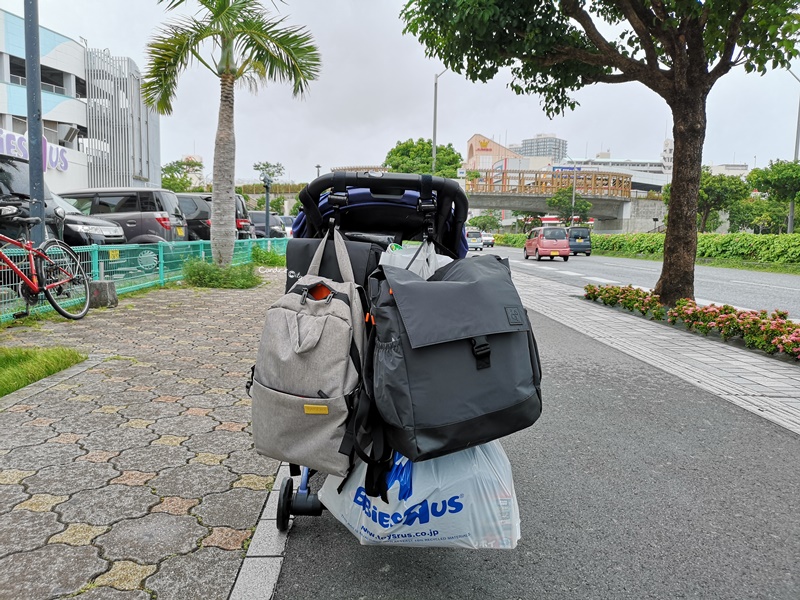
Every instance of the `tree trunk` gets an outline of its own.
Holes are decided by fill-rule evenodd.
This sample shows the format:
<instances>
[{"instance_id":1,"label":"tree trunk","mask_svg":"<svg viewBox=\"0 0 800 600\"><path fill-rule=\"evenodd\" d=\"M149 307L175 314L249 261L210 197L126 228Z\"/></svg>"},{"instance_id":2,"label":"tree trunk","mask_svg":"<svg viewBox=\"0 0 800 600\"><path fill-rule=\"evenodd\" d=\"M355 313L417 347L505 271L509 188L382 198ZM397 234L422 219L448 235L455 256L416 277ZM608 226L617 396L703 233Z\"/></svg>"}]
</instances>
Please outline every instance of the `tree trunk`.
<instances>
[{"instance_id":1,"label":"tree trunk","mask_svg":"<svg viewBox=\"0 0 800 600\"><path fill-rule=\"evenodd\" d=\"M673 306L682 298L694 298L694 269L697 245L697 207L702 168L702 152L706 129L706 101L707 93L696 89L688 89L677 95L671 106L673 117L674 161L667 227L664 245L664 259L661 275L654 289L663 304Z\"/></svg>"},{"instance_id":2,"label":"tree trunk","mask_svg":"<svg viewBox=\"0 0 800 600\"><path fill-rule=\"evenodd\" d=\"M221 74L220 79L221 94L213 163L213 181L211 231L211 245L213 261L222 268L231 264L236 237L235 216L235 144L234 121L234 77L229 74Z\"/></svg>"},{"instance_id":3,"label":"tree trunk","mask_svg":"<svg viewBox=\"0 0 800 600\"><path fill-rule=\"evenodd\" d=\"M699 228L700 232L705 232L706 230L707 221L710 215L710 208L705 208L703 211L702 216L701 223Z\"/></svg>"}]
</instances>

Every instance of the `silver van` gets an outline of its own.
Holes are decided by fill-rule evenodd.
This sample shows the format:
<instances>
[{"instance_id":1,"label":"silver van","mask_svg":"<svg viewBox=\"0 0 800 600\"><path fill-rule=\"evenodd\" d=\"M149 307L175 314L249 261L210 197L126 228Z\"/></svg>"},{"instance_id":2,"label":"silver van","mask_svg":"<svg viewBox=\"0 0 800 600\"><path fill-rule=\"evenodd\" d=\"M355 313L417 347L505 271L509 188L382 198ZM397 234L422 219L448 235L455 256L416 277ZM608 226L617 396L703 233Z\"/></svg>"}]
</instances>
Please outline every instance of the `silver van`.
<instances>
[{"instance_id":1,"label":"silver van","mask_svg":"<svg viewBox=\"0 0 800 600\"><path fill-rule=\"evenodd\" d=\"M181 210L176 196L171 190L146 188L93 188L68 192L59 194L84 214L97 216L117 223L123 228L127 243L144 244L149 243L183 241L188 240L188 229L186 220Z\"/></svg>"}]
</instances>

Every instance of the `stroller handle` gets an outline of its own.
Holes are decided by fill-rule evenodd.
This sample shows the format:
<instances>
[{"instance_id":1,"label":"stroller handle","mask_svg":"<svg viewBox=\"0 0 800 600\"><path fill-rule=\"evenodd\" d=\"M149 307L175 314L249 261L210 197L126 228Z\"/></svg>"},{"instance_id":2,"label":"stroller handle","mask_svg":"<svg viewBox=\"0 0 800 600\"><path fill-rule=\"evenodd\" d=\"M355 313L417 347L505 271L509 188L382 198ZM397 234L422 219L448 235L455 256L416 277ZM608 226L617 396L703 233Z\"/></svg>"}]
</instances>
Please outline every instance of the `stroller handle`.
<instances>
[{"instance_id":1,"label":"stroller handle","mask_svg":"<svg viewBox=\"0 0 800 600\"><path fill-rule=\"evenodd\" d=\"M420 192L423 187L423 177L418 174L376 172L349 172L344 172L344 179L340 174L330 173L320 176L309 183L299 196L305 212L312 224L321 226L321 218L318 206L321 194L334 186L334 180L338 178L338 183L348 187L366 188L376 194L398 195L407 190ZM455 222L464 225L468 211L468 198L456 181L432 175L430 179L431 189L436 191L438 199L446 200L439 205L452 203Z\"/></svg>"}]
</instances>

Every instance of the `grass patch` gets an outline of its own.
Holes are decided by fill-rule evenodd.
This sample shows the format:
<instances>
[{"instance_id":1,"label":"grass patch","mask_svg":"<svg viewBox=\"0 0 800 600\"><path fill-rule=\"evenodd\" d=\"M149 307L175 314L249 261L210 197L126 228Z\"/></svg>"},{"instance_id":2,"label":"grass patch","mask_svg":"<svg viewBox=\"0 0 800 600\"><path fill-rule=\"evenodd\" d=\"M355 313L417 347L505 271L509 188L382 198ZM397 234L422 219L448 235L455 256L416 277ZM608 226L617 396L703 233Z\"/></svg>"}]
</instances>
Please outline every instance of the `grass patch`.
<instances>
[{"instance_id":1,"label":"grass patch","mask_svg":"<svg viewBox=\"0 0 800 600\"><path fill-rule=\"evenodd\" d=\"M284 254L280 254L274 251L263 249L255 245L252 250L252 260L255 265L274 267L286 267L286 258Z\"/></svg>"},{"instance_id":2,"label":"grass patch","mask_svg":"<svg viewBox=\"0 0 800 600\"><path fill-rule=\"evenodd\" d=\"M57 347L53 348L0 348L0 397L22 388L30 384L85 360L87 356L69 348Z\"/></svg>"},{"instance_id":3,"label":"grass patch","mask_svg":"<svg viewBox=\"0 0 800 600\"><path fill-rule=\"evenodd\" d=\"M255 267L252 263L242 265L223 267L196 259L185 262L183 267L184 281L188 284L196 287L234 289L246 289L255 287L261 284L262 280L255 272Z\"/></svg>"}]
</instances>

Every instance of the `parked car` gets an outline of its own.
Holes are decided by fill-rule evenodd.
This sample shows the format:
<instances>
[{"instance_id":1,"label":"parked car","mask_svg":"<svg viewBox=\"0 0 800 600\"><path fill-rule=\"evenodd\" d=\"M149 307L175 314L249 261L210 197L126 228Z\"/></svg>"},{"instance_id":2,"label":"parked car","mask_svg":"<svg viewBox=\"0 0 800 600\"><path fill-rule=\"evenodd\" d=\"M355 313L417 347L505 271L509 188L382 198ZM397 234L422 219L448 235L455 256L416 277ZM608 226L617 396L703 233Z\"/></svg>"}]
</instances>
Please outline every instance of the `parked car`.
<instances>
[{"instance_id":1,"label":"parked car","mask_svg":"<svg viewBox=\"0 0 800 600\"><path fill-rule=\"evenodd\" d=\"M293 234L292 233L292 228L294 221L295 217L288 215L284 215L279 217L282 222L284 226L285 232L287 237L291 238Z\"/></svg>"},{"instance_id":2,"label":"parked car","mask_svg":"<svg viewBox=\"0 0 800 600\"><path fill-rule=\"evenodd\" d=\"M210 240L211 230L211 219L212 209L211 205L212 195L207 193L176 193L181 209L186 218L189 230L189 240ZM238 239L246 239L251 237L253 229L243 196L236 194L236 208L235 221Z\"/></svg>"},{"instance_id":3,"label":"parked car","mask_svg":"<svg viewBox=\"0 0 800 600\"><path fill-rule=\"evenodd\" d=\"M108 220L84 215L78 209L56 194L52 194L51 198L46 201L46 222L51 222L50 214L57 206L65 211L64 225L62 235L62 240L71 246L77 247L81 246L113 244L124 244L126 240L124 230L119 224Z\"/></svg>"},{"instance_id":4,"label":"parked car","mask_svg":"<svg viewBox=\"0 0 800 600\"><path fill-rule=\"evenodd\" d=\"M539 227L533 229L529 234L526 240L524 248L524 258L527 259L532 256L539 260L544 256L548 257L552 260L557 256L561 256L565 262L568 260L570 255L570 248L566 228L562 227Z\"/></svg>"},{"instance_id":5,"label":"parked car","mask_svg":"<svg viewBox=\"0 0 800 600\"><path fill-rule=\"evenodd\" d=\"M494 247L494 242L495 242L493 234L485 232L481 232L482 238L483 243L484 247Z\"/></svg>"},{"instance_id":6,"label":"parked car","mask_svg":"<svg viewBox=\"0 0 800 600\"><path fill-rule=\"evenodd\" d=\"M480 231L467 231L466 233L468 246L468 250L478 250L483 251L484 245L482 235Z\"/></svg>"},{"instance_id":7,"label":"parked car","mask_svg":"<svg viewBox=\"0 0 800 600\"><path fill-rule=\"evenodd\" d=\"M587 256L590 256L592 248L591 243L591 230L587 227L573 227L568 228L570 250L574 256L579 253L583 253Z\"/></svg>"},{"instance_id":8,"label":"parked car","mask_svg":"<svg viewBox=\"0 0 800 600\"><path fill-rule=\"evenodd\" d=\"M124 231L116 223L84 215L70 204L49 190L48 185L44 185L46 236L61 239L71 246L80 246L125 243ZM0 162L0 193L14 193L24 202L20 208L22 217L26 217L30 215L29 194L29 169L28 162L14 157L2 156ZM9 237L16 239L24 232L22 227L4 219L0 232Z\"/></svg>"},{"instance_id":9,"label":"parked car","mask_svg":"<svg viewBox=\"0 0 800 600\"><path fill-rule=\"evenodd\" d=\"M250 217L253 223L255 233L257 238L283 238L287 237L284 224L278 216L274 214L270 214L269 219L269 228L266 227L266 211L259 211L250 212Z\"/></svg>"},{"instance_id":10,"label":"parked car","mask_svg":"<svg viewBox=\"0 0 800 600\"><path fill-rule=\"evenodd\" d=\"M173 192L165 189L137 188L93 188L62 193L61 196L85 215L97 216L118 223L124 230L127 243L141 244L163 242L184 241L188 239L188 227L177 198Z\"/></svg>"}]
</instances>

